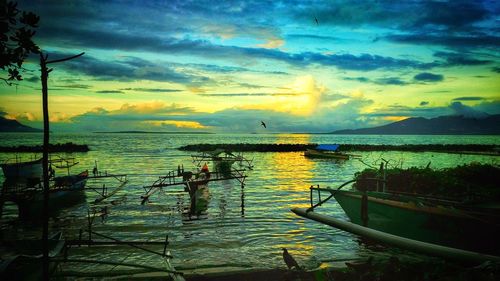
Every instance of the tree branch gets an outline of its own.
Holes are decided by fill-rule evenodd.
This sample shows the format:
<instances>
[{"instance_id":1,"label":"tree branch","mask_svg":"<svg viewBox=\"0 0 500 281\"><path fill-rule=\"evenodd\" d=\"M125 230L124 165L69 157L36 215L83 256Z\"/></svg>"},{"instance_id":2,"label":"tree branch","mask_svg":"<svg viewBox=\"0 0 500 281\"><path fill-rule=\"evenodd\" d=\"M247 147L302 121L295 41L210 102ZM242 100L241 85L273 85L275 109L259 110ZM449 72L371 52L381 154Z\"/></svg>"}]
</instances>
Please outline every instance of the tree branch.
<instances>
[{"instance_id":1,"label":"tree branch","mask_svg":"<svg viewBox=\"0 0 500 281\"><path fill-rule=\"evenodd\" d=\"M55 63L56 63L69 60L82 56L86 52L82 52L82 53L69 57L61 59L56 60L46 61L46 64Z\"/></svg>"}]
</instances>

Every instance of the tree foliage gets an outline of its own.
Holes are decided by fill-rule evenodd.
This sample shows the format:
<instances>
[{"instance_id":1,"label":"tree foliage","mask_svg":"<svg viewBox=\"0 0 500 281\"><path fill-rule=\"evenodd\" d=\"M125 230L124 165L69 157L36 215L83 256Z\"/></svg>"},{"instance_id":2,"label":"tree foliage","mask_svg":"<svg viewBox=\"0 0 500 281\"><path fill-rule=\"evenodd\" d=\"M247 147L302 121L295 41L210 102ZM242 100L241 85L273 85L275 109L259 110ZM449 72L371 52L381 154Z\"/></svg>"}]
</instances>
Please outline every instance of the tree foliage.
<instances>
[{"instance_id":1,"label":"tree foliage","mask_svg":"<svg viewBox=\"0 0 500 281\"><path fill-rule=\"evenodd\" d=\"M34 43L32 39L36 32L35 29L38 28L39 16L31 12L22 11L17 8L17 3L13 2L7 3L3 2L0 13L0 67L3 71L7 71L7 77L0 77L3 80L10 85L10 81L19 81L23 79L20 73L23 63L31 53L38 54L40 51L38 46Z\"/></svg>"}]
</instances>

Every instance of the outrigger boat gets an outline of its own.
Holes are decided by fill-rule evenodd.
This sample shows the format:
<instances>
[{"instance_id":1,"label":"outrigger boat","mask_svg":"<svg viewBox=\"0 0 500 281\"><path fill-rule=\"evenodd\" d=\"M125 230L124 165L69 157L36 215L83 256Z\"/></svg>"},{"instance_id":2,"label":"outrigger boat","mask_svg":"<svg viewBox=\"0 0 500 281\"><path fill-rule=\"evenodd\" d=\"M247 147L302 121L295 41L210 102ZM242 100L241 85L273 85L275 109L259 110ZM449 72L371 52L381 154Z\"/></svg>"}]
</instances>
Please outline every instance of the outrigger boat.
<instances>
[{"instance_id":1,"label":"outrigger boat","mask_svg":"<svg viewBox=\"0 0 500 281\"><path fill-rule=\"evenodd\" d=\"M219 149L209 152L204 152L200 154L195 155L191 155L193 162L197 167L201 167L202 163L213 162L213 171L224 173L222 174L230 175L233 164L237 164L240 169L246 169L250 170L253 169L252 160L245 158L242 153L235 154L233 152L221 149Z\"/></svg>"},{"instance_id":2,"label":"outrigger boat","mask_svg":"<svg viewBox=\"0 0 500 281\"><path fill-rule=\"evenodd\" d=\"M230 170L229 174L220 171L210 172L207 164L205 164L199 171L185 171L183 166L178 166L178 170L171 171L165 176L160 177L151 185L143 187L147 194L141 196L142 201L141 204L148 202L150 197L157 192L169 187L180 186L184 186L184 191L189 193L191 201L191 209L195 208L194 204L197 200L196 196L206 196L209 182L216 181L220 181L234 179L238 180L243 190L246 177L245 170L240 170L234 169Z\"/></svg>"},{"instance_id":3,"label":"outrigger boat","mask_svg":"<svg viewBox=\"0 0 500 281\"><path fill-rule=\"evenodd\" d=\"M33 219L41 216L43 208L43 185L41 181L23 180L13 180L15 181L6 180L3 186L3 200L15 202L18 207L19 213L19 217ZM61 210L68 207L85 200L85 187L88 177L88 171L84 171L79 174L75 175L56 177L51 181L51 185L49 191L49 214L56 215Z\"/></svg>"},{"instance_id":4,"label":"outrigger boat","mask_svg":"<svg viewBox=\"0 0 500 281\"><path fill-rule=\"evenodd\" d=\"M457 253L452 249L474 253L470 258L474 259L488 254L487 260L500 260L500 244L497 239L500 235L500 213L498 208L485 208L484 206L434 198L401 194L385 190L381 184L381 191L340 190L356 180L352 180L335 189L310 186L310 193L311 207L307 209L293 209L292 211L301 216L315 220L373 239L401 247L433 255L450 257L452 253ZM330 200L334 197L351 221L349 222L340 221L332 217L319 214L313 211L318 207ZM313 195L316 191L318 195L318 202L314 204ZM328 197L321 199L321 192L330 193Z\"/></svg>"},{"instance_id":5,"label":"outrigger boat","mask_svg":"<svg viewBox=\"0 0 500 281\"><path fill-rule=\"evenodd\" d=\"M328 159L347 160L354 157L359 157L358 155L348 154L340 152L339 149L340 145L336 144L322 144L320 145L319 145L313 149L308 149L304 152L304 156L306 157L313 158L324 158Z\"/></svg>"}]
</instances>

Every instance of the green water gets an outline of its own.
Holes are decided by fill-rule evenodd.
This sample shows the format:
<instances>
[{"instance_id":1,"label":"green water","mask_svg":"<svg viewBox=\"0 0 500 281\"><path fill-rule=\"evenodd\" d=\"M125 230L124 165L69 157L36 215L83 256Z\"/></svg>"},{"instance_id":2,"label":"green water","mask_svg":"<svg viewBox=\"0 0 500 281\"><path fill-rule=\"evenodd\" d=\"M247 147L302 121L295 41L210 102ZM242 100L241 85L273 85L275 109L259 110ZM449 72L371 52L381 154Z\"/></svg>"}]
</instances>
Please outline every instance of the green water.
<instances>
[{"instance_id":1,"label":"green water","mask_svg":"<svg viewBox=\"0 0 500 281\"><path fill-rule=\"evenodd\" d=\"M154 195L148 204L142 206L140 196L145 193L143 186L151 184L160 176L182 164L187 169L194 168L190 153L177 150L179 146L202 143L329 143L374 144L500 144L500 136L399 136L293 135L260 134L236 135L224 134L202 135L135 134L51 134L51 143L71 142L89 145L91 151L86 153L75 153L63 156L74 157L81 163L71 169L74 174L87 169L91 171L96 160L101 172L128 174L129 183L105 204L93 205L98 194L87 190L87 202L64 211L59 218L51 220L52 229L63 229L67 238L77 238L79 229L87 224L87 211L107 206L107 217L96 217L92 230L124 240L138 240L163 241L168 234L170 243L169 248L174 258L172 262L180 270L210 270L221 271L230 268L284 268L280 249L285 246L305 268L313 268L337 260L356 258L374 254L373 250L358 244L356 237L341 231L295 216L289 208L309 206L309 185L335 186L351 179L354 173L370 165L377 166L382 159L389 160L389 166L426 166L430 161L433 168L450 167L471 162L498 163L498 157L439 153L377 152L352 152L361 155L361 160L352 160L341 162L305 158L301 152L285 153L245 153L246 158L254 159L254 169L248 173L244 188L236 181L211 182L209 186L210 194L205 207L193 215L189 215L190 199L181 187L172 189L173 193L161 192ZM70 256L74 258L95 258L101 260L136 262L161 267L160 258L145 252L124 247L106 248L81 247L70 249ZM5 238L39 236L37 228L29 223L15 221L1 230ZM5 134L0 135L1 145L26 145L41 144L42 134ZM323 213L342 218L347 218L340 207L333 200L318 209ZM70 269L85 271L111 270L111 267L99 269L94 265L73 264ZM99 182L89 181L86 186L101 188L103 183L111 189L118 184L110 180ZM0 161L15 157L13 153L0 153ZM149 248L162 252L162 246ZM57 175L65 174L65 170L56 170ZM33 154L22 154L27 158Z\"/></svg>"}]
</instances>

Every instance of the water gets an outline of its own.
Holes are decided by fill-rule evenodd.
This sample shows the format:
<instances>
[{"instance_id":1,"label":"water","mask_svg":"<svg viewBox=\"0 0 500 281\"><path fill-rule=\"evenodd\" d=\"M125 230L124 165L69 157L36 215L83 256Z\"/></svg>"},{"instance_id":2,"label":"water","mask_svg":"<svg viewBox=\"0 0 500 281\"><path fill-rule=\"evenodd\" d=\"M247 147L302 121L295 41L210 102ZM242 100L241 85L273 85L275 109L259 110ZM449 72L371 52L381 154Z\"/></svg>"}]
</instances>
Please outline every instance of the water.
<instances>
[{"instance_id":1,"label":"water","mask_svg":"<svg viewBox=\"0 0 500 281\"><path fill-rule=\"evenodd\" d=\"M92 230L124 240L139 240L162 241L168 233L174 266L181 270L208 271L221 271L230 268L284 268L280 249L286 247L306 269L322 266L332 261L358 258L373 254L373 250L359 244L354 236L327 226L298 217L291 212L290 207L309 207L309 186L314 185L335 187L352 178L354 174L370 165L378 166L382 158L389 161L390 166L424 166L431 162L431 167L437 168L450 167L471 162L498 163L498 158L491 156L465 155L441 153L377 152L354 152L361 155L362 162L357 160L338 162L306 159L301 152L281 153L245 153L246 158L254 159L254 169L248 173L244 188L236 181L211 182L209 186L210 195L207 201L207 208L194 215L189 215L190 196L182 191L182 187L173 188L174 193L159 193L154 195L149 204L141 205L140 196L145 193L143 186L151 184L160 176L182 164L187 169L193 166L190 152L178 151L178 147L189 144L208 143L334 143L367 144L500 144L500 136L376 136L282 134L245 134L235 135L225 134L203 135L137 134L55 134L51 135L51 143L71 142L89 145L91 152L63 155L77 158L80 164L72 169L73 174L86 169L91 171L96 160L101 172L128 174L129 183L105 204L97 206L91 203L98 197L96 193L87 190L87 202L65 211L59 218L51 221L51 229L64 229L66 238L76 238L80 228L87 224L87 210L107 206L107 216L95 218ZM158 267L162 264L157 256L125 247L113 248L94 248L82 247L70 249L70 257L142 263ZM42 134L4 134L0 135L1 145L37 145L42 143ZM33 224L15 223L3 230L5 237L39 236L38 230ZM318 209L322 213L345 219L345 214L333 200ZM97 271L95 265L73 264L71 268L81 271ZM15 157L13 153L0 153L0 161ZM89 182L86 186L100 188L104 182ZM118 184L107 179L105 183L110 189ZM57 175L65 174L65 170L56 170ZM161 252L162 246L149 248ZM111 266L102 270L111 270Z\"/></svg>"}]
</instances>

